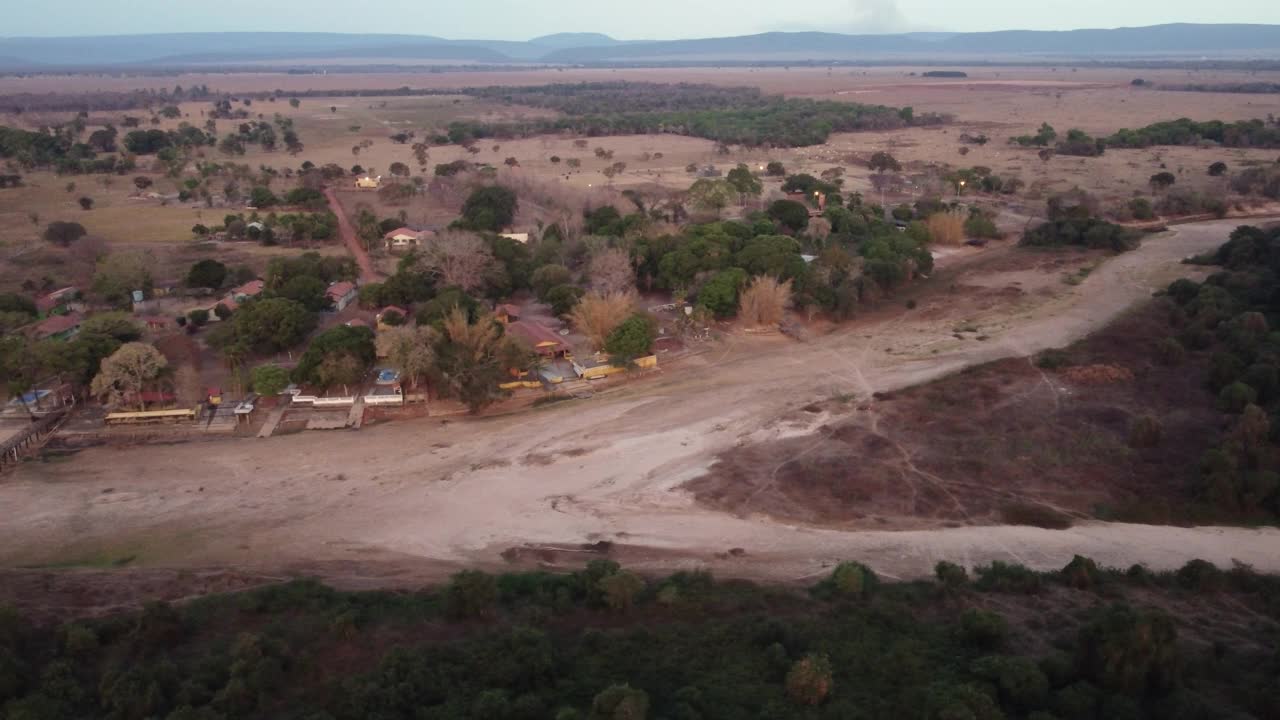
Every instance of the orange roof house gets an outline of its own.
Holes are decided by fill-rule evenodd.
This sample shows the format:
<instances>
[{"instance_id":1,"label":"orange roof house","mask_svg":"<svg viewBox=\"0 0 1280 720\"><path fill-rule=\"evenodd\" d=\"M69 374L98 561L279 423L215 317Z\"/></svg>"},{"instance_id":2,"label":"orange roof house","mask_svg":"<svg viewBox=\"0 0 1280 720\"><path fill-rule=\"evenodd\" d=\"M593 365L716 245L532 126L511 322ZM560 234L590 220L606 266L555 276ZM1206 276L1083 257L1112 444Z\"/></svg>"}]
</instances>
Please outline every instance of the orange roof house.
<instances>
[{"instance_id":1,"label":"orange roof house","mask_svg":"<svg viewBox=\"0 0 1280 720\"><path fill-rule=\"evenodd\" d=\"M507 332L513 336L524 340L540 355L551 358L564 356L569 353L571 349L555 332L543 325L530 321L515 320L507 325Z\"/></svg>"}]
</instances>

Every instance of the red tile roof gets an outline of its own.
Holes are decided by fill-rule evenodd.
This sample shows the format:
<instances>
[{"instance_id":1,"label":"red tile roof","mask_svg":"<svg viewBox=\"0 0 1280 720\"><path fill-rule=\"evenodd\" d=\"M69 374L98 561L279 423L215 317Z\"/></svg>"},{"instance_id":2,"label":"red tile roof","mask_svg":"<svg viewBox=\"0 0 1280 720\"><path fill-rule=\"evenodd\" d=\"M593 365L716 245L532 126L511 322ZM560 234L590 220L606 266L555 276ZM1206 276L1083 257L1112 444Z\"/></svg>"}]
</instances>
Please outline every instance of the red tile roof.
<instances>
[{"instance_id":1,"label":"red tile roof","mask_svg":"<svg viewBox=\"0 0 1280 720\"><path fill-rule=\"evenodd\" d=\"M330 285L326 291L326 295L336 301L344 297L355 290L355 285L347 280Z\"/></svg>"},{"instance_id":2,"label":"red tile roof","mask_svg":"<svg viewBox=\"0 0 1280 720\"><path fill-rule=\"evenodd\" d=\"M511 335L527 340L536 352L549 355L570 350L568 346L555 332L543 325L529 321L515 321L507 325L507 330Z\"/></svg>"},{"instance_id":3,"label":"red tile roof","mask_svg":"<svg viewBox=\"0 0 1280 720\"><path fill-rule=\"evenodd\" d=\"M265 284L263 280L257 279L248 282L238 287L234 288L231 292L233 296L238 295L252 296L257 296L264 290Z\"/></svg>"},{"instance_id":4,"label":"red tile roof","mask_svg":"<svg viewBox=\"0 0 1280 720\"><path fill-rule=\"evenodd\" d=\"M84 318L76 313L69 313L71 314L55 316L48 318L37 325L35 330L37 337L49 337L70 330L79 326Z\"/></svg>"}]
</instances>

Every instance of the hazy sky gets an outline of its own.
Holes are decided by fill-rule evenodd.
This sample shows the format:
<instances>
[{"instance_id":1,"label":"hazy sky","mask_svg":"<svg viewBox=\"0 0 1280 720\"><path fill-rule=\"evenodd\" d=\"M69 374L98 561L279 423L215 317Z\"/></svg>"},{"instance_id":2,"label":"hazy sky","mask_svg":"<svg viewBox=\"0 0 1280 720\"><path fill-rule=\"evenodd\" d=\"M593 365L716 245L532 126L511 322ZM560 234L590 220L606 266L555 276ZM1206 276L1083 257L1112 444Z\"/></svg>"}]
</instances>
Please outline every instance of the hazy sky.
<instances>
[{"instance_id":1,"label":"hazy sky","mask_svg":"<svg viewBox=\"0 0 1280 720\"><path fill-rule=\"evenodd\" d=\"M1269 0L1074 0L1069 3L1030 2L1026 0L706 0L649 0L623 3L616 0L282 0L218 0L214 2L149 2L145 11L128 3L99 0L61 0L53 6L15 0L3 0L1 35L37 36L240 30L366 32L427 34L452 38L525 39L558 31L600 31L622 39L664 39L747 34L772 30L823 30L835 32L890 32L908 30L1070 29L1078 27L1109 27L1184 22L1280 24L1280 2Z\"/></svg>"}]
</instances>

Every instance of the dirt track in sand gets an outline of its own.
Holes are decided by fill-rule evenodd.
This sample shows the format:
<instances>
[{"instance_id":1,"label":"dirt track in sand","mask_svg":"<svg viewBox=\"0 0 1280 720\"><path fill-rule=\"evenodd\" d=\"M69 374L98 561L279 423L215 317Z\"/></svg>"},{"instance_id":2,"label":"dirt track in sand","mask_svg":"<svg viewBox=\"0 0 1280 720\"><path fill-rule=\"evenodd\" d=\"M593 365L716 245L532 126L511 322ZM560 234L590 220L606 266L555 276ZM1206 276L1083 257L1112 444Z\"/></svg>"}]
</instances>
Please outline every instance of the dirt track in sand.
<instances>
[{"instance_id":1,"label":"dirt track in sand","mask_svg":"<svg viewBox=\"0 0 1280 720\"><path fill-rule=\"evenodd\" d=\"M416 421L370 428L355 434L304 434L268 440L85 451L65 462L26 465L0 487L0 506L19 509L0 516L0 565L107 561L136 555L135 564L178 566L298 567L302 564L371 561L501 564L500 553L510 547L616 542L629 565L650 571L705 565L722 574L790 581L815 575L840 558L858 558L890 577L926 574L940 558L975 564L1001 558L1039 567L1061 566L1076 552L1110 565L1176 566L1195 556L1226 565L1234 558L1266 570L1280 570L1280 530L1087 524L1063 532L1002 525L852 532L791 525L752 515L735 516L701 507L677 487L704 472L717 454L737 445L811 433L819 422L779 421L814 400L847 395L860 398L932 379L971 365L1064 344L1090 332L1183 272L1179 259L1220 244L1236 221L1188 225L1146 241L1140 250L1110 260L1074 288L1048 272L1036 287L1030 274L995 273L978 266L954 274L957 284L1003 288L988 294L927 294L916 311L890 310L804 344L778 338L736 338L647 382L630 384L587 401L560 404L513 416L465 422ZM986 342L954 338L958 322L978 327Z\"/></svg>"}]
</instances>

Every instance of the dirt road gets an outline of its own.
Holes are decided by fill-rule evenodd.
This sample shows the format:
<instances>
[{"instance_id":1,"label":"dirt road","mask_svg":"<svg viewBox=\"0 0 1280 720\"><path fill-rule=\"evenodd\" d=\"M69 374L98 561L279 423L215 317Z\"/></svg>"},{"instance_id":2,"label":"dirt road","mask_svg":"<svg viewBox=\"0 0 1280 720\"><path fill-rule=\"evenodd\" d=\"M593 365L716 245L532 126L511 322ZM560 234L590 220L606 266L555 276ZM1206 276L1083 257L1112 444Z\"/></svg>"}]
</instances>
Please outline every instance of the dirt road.
<instances>
[{"instance_id":1,"label":"dirt road","mask_svg":"<svg viewBox=\"0 0 1280 720\"><path fill-rule=\"evenodd\" d=\"M1235 559L1280 572L1280 530L1157 527L1094 523L1059 532L1022 527L944 527L906 532L858 532L787 525L758 516L724 514L696 505L678 486L705 471L716 454L741 443L808 434L827 418L794 411L817 398L857 396L913 385L978 363L1059 346L1086 334L1190 269L1178 264L1182 257L1220 245L1235 222L1189 225L1146 240L1140 249L1105 262L1076 287L1063 282L1057 273L1002 272L975 266L946 279L965 291L928 295L915 310L890 310L804 344L776 338L737 337L651 381L628 384L589 400L558 404L518 415L466 422L417 421L367 428L357 434L303 434L261 441L235 441L114 450L93 449L61 463L28 464L0 488L0 506L22 510L0 514L0 565L108 561L128 557L153 565L278 567L310 562L336 563L437 561L497 565L501 551L514 546L573 546L605 540L628 548L624 562L644 570L710 567L718 574L792 580L813 576L843 558L859 559L891 577L927 574L939 558L973 564L1008 559L1041 568L1061 566L1076 552L1119 567L1139 562L1166 569L1198 556L1223 565ZM958 324L976 327L985 341L956 339Z\"/></svg>"},{"instance_id":2,"label":"dirt road","mask_svg":"<svg viewBox=\"0 0 1280 720\"><path fill-rule=\"evenodd\" d=\"M327 187L324 192L330 208L337 218L340 236L357 263L363 283L376 282L378 278L368 254L347 215L334 190Z\"/></svg>"}]
</instances>

